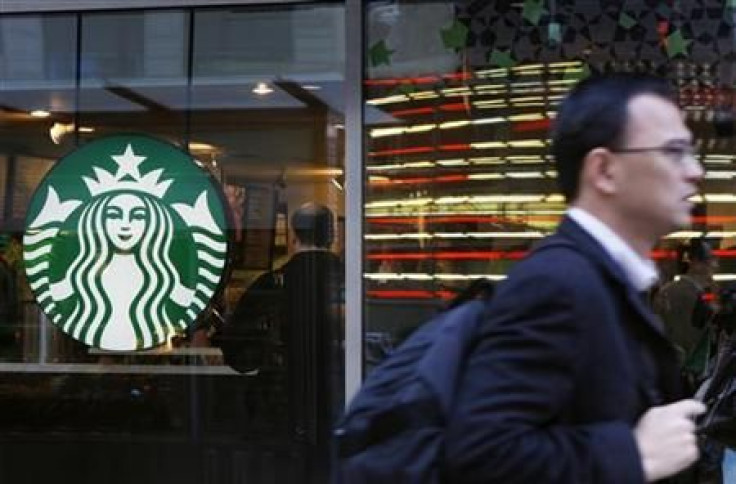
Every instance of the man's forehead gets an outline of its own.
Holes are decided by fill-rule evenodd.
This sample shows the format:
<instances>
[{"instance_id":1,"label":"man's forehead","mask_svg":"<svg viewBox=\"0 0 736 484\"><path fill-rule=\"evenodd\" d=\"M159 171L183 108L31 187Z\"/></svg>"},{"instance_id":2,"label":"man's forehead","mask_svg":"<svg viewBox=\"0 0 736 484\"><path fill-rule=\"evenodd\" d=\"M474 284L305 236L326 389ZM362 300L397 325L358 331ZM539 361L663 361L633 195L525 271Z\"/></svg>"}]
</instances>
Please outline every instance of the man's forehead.
<instances>
[{"instance_id":1,"label":"man's forehead","mask_svg":"<svg viewBox=\"0 0 736 484\"><path fill-rule=\"evenodd\" d=\"M650 136L655 133L660 132L662 136L673 139L681 139L688 142L691 138L690 130L685 126L683 114L674 101L654 94L642 94L632 98L629 102L627 108L628 115L627 126L628 133L631 137L644 136Z\"/></svg>"}]
</instances>

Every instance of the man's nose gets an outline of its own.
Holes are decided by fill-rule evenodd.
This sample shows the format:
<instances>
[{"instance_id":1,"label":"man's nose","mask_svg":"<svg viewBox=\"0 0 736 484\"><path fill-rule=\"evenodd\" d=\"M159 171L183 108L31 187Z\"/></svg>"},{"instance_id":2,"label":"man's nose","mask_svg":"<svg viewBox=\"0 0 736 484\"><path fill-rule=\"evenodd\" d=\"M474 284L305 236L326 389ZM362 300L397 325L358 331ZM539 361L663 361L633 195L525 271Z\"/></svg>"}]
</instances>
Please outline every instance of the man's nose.
<instances>
[{"instance_id":1,"label":"man's nose","mask_svg":"<svg viewBox=\"0 0 736 484\"><path fill-rule=\"evenodd\" d=\"M704 168L702 164L696 155L689 155L685 164L686 176L690 179L695 181L699 181L703 179L705 174Z\"/></svg>"}]
</instances>

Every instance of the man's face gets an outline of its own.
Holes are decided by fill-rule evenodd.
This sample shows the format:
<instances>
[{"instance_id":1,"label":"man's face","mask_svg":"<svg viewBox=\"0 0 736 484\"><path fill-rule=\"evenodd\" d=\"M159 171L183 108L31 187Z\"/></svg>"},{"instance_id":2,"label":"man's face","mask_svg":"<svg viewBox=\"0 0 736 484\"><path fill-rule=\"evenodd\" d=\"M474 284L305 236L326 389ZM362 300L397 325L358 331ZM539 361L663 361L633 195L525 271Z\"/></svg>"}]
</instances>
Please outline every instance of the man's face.
<instances>
[{"instance_id":1,"label":"man's face","mask_svg":"<svg viewBox=\"0 0 736 484\"><path fill-rule=\"evenodd\" d=\"M679 108L665 99L652 95L640 95L630 101L628 107L628 124L622 150L642 148L664 148L638 152L613 152L619 167L618 192L614 202L626 221L643 235L658 238L689 223L693 204L688 199L697 193L697 186L704 174L702 167L689 153L692 142L692 135L684 123Z\"/></svg>"}]
</instances>

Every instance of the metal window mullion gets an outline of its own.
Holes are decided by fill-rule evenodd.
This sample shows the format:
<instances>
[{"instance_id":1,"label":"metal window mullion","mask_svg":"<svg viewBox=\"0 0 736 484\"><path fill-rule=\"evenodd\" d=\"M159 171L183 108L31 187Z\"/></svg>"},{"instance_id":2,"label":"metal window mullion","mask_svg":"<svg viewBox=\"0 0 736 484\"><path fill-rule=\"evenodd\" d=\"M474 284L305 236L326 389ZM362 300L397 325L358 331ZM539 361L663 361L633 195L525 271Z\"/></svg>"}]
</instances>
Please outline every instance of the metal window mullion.
<instances>
[{"instance_id":1,"label":"metal window mullion","mask_svg":"<svg viewBox=\"0 0 736 484\"><path fill-rule=\"evenodd\" d=\"M358 389L362 381L363 365L363 243L364 206L363 119L363 6L362 0L346 0L345 11L345 45L346 51L345 74L345 198L346 242L345 257L346 261L345 326L345 392L346 404Z\"/></svg>"}]
</instances>

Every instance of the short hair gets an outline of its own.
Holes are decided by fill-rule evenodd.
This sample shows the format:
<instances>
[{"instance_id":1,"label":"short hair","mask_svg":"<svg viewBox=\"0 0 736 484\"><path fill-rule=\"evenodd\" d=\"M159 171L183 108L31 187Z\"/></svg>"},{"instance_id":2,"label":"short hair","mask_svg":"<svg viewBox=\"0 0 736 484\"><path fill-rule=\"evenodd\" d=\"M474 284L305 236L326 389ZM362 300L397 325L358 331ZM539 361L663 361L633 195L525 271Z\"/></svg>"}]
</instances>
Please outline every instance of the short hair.
<instances>
[{"instance_id":1,"label":"short hair","mask_svg":"<svg viewBox=\"0 0 736 484\"><path fill-rule=\"evenodd\" d=\"M703 263L713 260L716 256L713 252L713 245L711 241L703 237L696 237L690 239L687 243L679 246L677 251L678 263L678 270L683 273L687 271L695 261Z\"/></svg>"},{"instance_id":2,"label":"short hair","mask_svg":"<svg viewBox=\"0 0 736 484\"><path fill-rule=\"evenodd\" d=\"M324 205L312 203L307 203L298 208L291 216L291 224L295 235L299 242L306 245L313 245L320 248L329 248L334 240L334 217L332 211Z\"/></svg>"},{"instance_id":3,"label":"short hair","mask_svg":"<svg viewBox=\"0 0 736 484\"><path fill-rule=\"evenodd\" d=\"M552 143L552 151L558 174L558 183L561 191L568 202L575 200L579 193L579 181L584 159L591 150L600 147L612 149L621 148L624 141L628 119L628 109L631 99L641 95L655 95L675 103L674 93L670 85L665 79L646 74L632 73L609 73L590 77L577 84L562 103L553 124Z\"/></svg>"}]
</instances>

